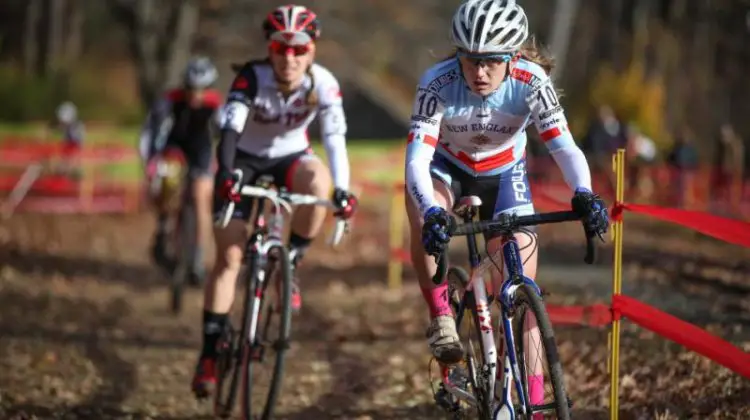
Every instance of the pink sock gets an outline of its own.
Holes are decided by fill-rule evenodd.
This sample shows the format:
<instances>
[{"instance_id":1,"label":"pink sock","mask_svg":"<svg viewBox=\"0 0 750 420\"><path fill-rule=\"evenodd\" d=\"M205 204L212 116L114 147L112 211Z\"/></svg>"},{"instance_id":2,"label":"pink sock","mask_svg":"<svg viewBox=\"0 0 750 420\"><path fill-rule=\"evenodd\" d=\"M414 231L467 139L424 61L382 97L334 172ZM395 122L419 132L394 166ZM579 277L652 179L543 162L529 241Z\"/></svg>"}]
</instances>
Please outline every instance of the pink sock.
<instances>
[{"instance_id":1,"label":"pink sock","mask_svg":"<svg viewBox=\"0 0 750 420\"><path fill-rule=\"evenodd\" d=\"M540 405L544 403L544 374L538 375L531 375L527 377L528 383L529 400L532 405ZM532 418L534 420L539 420L543 419L543 413L535 413Z\"/></svg>"},{"instance_id":2,"label":"pink sock","mask_svg":"<svg viewBox=\"0 0 750 420\"><path fill-rule=\"evenodd\" d=\"M429 307L431 318L446 315L452 315L452 310L448 300L448 286L447 283L431 289L422 288L422 294Z\"/></svg>"}]
</instances>

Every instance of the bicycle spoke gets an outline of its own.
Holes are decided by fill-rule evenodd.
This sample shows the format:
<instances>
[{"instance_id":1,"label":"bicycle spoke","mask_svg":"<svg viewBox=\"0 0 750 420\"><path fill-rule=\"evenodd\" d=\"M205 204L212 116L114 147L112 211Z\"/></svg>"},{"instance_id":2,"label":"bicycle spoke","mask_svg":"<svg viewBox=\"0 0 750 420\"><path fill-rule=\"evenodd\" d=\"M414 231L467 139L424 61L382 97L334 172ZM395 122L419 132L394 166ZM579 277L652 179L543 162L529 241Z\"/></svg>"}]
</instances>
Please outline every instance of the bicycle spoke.
<instances>
[{"instance_id":1,"label":"bicycle spoke","mask_svg":"<svg viewBox=\"0 0 750 420\"><path fill-rule=\"evenodd\" d=\"M530 409L532 415L528 418L532 420L551 419L569 419L570 402L566 396L560 361L556 356L557 348L547 348L546 345L555 346L552 329L541 299L530 286L523 286L518 289L514 305L516 309L513 328L518 363L521 377L515 379L520 380L529 399ZM524 401L517 395L519 407L525 405Z\"/></svg>"}]
</instances>

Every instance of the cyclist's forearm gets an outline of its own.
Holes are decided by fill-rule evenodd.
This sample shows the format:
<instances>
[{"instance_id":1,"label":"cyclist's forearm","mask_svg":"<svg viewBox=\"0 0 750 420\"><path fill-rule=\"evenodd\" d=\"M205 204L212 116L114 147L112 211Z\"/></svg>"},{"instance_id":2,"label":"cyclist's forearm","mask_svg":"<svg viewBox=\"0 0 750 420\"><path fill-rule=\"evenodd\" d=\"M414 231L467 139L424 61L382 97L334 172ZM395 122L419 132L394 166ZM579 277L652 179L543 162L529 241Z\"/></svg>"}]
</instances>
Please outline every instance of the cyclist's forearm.
<instances>
[{"instance_id":1,"label":"cyclist's forearm","mask_svg":"<svg viewBox=\"0 0 750 420\"><path fill-rule=\"evenodd\" d=\"M346 148L346 141L344 136L339 134L328 135L323 142L328 160L331 173L335 187L345 190L350 189L350 165Z\"/></svg>"},{"instance_id":2,"label":"cyclist's forearm","mask_svg":"<svg viewBox=\"0 0 750 420\"><path fill-rule=\"evenodd\" d=\"M230 171L234 168L234 164L237 146L241 136L245 128L250 112L249 100L245 99L241 99L231 100L226 106L218 149L217 158L220 170L225 171Z\"/></svg>"},{"instance_id":3,"label":"cyclist's forearm","mask_svg":"<svg viewBox=\"0 0 750 420\"><path fill-rule=\"evenodd\" d=\"M592 189L592 184L590 170L585 156L580 148L577 145L573 144L566 147L561 148L551 153L553 158L560 169L568 186L573 190L580 188Z\"/></svg>"},{"instance_id":4,"label":"cyclist's forearm","mask_svg":"<svg viewBox=\"0 0 750 420\"><path fill-rule=\"evenodd\" d=\"M241 134L230 128L226 128L221 131L221 135L217 150L217 158L220 171L233 171L237 145L241 136Z\"/></svg>"},{"instance_id":5,"label":"cyclist's forearm","mask_svg":"<svg viewBox=\"0 0 750 420\"><path fill-rule=\"evenodd\" d=\"M153 154L152 147L152 138L150 130L146 127L144 127L139 138L139 153L143 161L147 161Z\"/></svg>"},{"instance_id":6,"label":"cyclist's forearm","mask_svg":"<svg viewBox=\"0 0 750 420\"><path fill-rule=\"evenodd\" d=\"M434 191L429 166L431 161L424 156L415 156L407 151L406 173L405 174L407 191L417 206L422 215L431 207L439 205L434 198Z\"/></svg>"}]
</instances>

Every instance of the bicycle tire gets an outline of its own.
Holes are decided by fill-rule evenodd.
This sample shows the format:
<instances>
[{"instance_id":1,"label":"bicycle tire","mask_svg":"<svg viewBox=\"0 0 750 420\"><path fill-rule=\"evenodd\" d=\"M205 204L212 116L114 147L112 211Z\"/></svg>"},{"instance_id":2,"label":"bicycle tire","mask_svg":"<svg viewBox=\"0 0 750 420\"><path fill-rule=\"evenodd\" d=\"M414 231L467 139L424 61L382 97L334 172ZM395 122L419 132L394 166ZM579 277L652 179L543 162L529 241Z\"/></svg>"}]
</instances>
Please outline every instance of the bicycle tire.
<instances>
[{"instance_id":1,"label":"bicycle tire","mask_svg":"<svg viewBox=\"0 0 750 420\"><path fill-rule=\"evenodd\" d=\"M178 314L182 312L184 288L192 271L191 270L196 254L197 239L196 230L196 214L192 205L185 203L179 214L178 238L177 239L179 250L176 256L175 266L172 272L171 279L171 309L174 314Z\"/></svg>"},{"instance_id":2,"label":"bicycle tire","mask_svg":"<svg viewBox=\"0 0 750 420\"><path fill-rule=\"evenodd\" d=\"M280 317L278 337L272 344L276 354L272 376L261 417L262 420L267 420L272 418L278 397L281 390L285 365L285 357L291 332L291 320L292 268L289 253L286 247L277 245L270 248L268 252L269 257L274 256L276 267L267 267L267 279L263 287L267 288L273 281L281 281L278 297L279 307L277 311L266 314L264 324L267 329L272 315L277 313ZM243 372L245 374L242 410L244 418L250 420L252 416L253 368L256 362L252 357L244 357ZM245 348L243 352L249 355L255 350L250 347L248 341L243 341ZM249 321L253 311L249 310L244 315L245 319ZM278 277L273 276L273 270L268 268L275 268L280 271ZM246 337L248 333L247 328L242 328ZM251 298L251 289L246 297ZM266 294L261 302L261 311ZM260 330L260 323L256 332L256 335ZM271 312L272 306L267 309ZM251 325L246 321L247 326Z\"/></svg>"},{"instance_id":3,"label":"bicycle tire","mask_svg":"<svg viewBox=\"0 0 750 420\"><path fill-rule=\"evenodd\" d=\"M230 418L234 407L238 386L240 369L236 368L240 366L239 345L238 336L230 324L228 324L218 343L217 365L217 381L216 392L214 396L214 414L220 418ZM231 378L228 394L224 400L224 389L225 381Z\"/></svg>"},{"instance_id":4,"label":"bicycle tire","mask_svg":"<svg viewBox=\"0 0 750 420\"><path fill-rule=\"evenodd\" d=\"M476 308L476 304L472 293L467 299L465 292L459 299L457 303L455 293L459 287L465 290L470 281L470 277L466 271L460 267L450 267L447 272L449 300L456 316L457 325L455 326L460 334L461 328L460 323L469 322L473 324L474 332L474 336L477 340L482 365L486 364L484 357L484 347L481 337L480 325ZM492 420L492 415L491 397L494 393L490 390L486 389L478 384L476 379L482 368L476 365L467 345L465 349L465 360L468 368L469 380L474 391L474 395L477 400L477 409L478 417L483 420ZM466 319L459 312L469 307L472 316L470 320ZM468 344L472 347L471 338L464 337Z\"/></svg>"},{"instance_id":5,"label":"bicycle tire","mask_svg":"<svg viewBox=\"0 0 750 420\"><path fill-rule=\"evenodd\" d=\"M528 390L528 387L523 344L523 325L526 312L518 313L519 309L525 307L530 308L535 316L545 350L545 355L553 388L555 412L558 420L567 420L571 418L565 386L562 367L557 348L551 323L541 296L529 284L523 284L516 290L514 298L514 306L516 313L513 322L513 332L517 355L520 360L519 367L521 379L524 389ZM519 402L527 406L527 410L531 412L531 407L527 400Z\"/></svg>"}]
</instances>

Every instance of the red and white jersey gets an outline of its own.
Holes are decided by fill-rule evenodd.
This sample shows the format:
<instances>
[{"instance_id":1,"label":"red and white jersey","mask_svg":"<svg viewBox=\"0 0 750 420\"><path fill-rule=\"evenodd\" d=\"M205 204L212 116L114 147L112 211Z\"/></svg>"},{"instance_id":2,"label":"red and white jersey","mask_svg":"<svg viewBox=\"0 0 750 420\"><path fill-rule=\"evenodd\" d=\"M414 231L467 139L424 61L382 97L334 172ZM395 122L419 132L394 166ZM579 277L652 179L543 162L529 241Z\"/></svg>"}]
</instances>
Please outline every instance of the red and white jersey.
<instances>
[{"instance_id":1,"label":"red and white jersey","mask_svg":"<svg viewBox=\"0 0 750 420\"><path fill-rule=\"evenodd\" d=\"M237 148L249 154L261 157L276 158L302 151L309 148L308 127L316 116L320 117L321 137L329 158L335 186L348 189L349 179L349 165L346 153L345 137L347 128L339 83L331 72L317 64L313 64L310 70L311 76L306 74L300 87L285 98L279 90L270 63L261 61L247 63L238 73L232 85L225 108L223 128L233 130L241 134ZM307 98L311 89L314 89L318 99L316 104L308 104Z\"/></svg>"}]
</instances>

